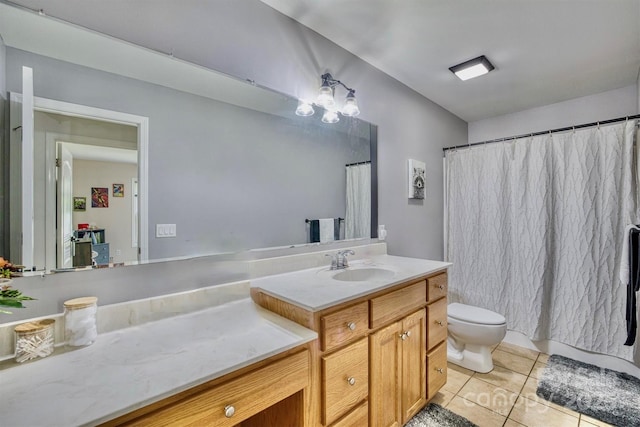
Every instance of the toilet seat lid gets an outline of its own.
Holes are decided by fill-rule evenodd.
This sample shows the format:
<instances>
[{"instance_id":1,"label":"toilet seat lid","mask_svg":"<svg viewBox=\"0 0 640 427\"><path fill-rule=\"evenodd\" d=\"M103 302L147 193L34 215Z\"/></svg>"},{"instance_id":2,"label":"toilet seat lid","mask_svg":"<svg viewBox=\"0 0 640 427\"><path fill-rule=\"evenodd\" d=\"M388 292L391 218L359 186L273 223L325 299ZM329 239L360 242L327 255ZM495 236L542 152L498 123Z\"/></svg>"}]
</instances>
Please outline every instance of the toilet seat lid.
<instances>
[{"instance_id":1,"label":"toilet seat lid","mask_svg":"<svg viewBox=\"0 0 640 427\"><path fill-rule=\"evenodd\" d=\"M499 325L507 323L505 317L495 312L483 308L457 303L448 304L447 310L447 314L449 317L470 323L493 325Z\"/></svg>"}]
</instances>

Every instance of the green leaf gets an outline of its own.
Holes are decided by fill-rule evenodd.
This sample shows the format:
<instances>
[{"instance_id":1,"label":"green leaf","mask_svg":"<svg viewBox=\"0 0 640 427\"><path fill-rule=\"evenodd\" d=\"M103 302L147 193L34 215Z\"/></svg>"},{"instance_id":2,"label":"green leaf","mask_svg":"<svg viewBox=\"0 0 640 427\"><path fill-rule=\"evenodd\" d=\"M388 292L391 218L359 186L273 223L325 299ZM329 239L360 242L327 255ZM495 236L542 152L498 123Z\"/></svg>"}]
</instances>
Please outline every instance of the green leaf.
<instances>
[{"instance_id":1,"label":"green leaf","mask_svg":"<svg viewBox=\"0 0 640 427\"><path fill-rule=\"evenodd\" d=\"M14 307L19 308L24 308L24 307L20 301L12 298L0 298L0 306Z\"/></svg>"}]
</instances>

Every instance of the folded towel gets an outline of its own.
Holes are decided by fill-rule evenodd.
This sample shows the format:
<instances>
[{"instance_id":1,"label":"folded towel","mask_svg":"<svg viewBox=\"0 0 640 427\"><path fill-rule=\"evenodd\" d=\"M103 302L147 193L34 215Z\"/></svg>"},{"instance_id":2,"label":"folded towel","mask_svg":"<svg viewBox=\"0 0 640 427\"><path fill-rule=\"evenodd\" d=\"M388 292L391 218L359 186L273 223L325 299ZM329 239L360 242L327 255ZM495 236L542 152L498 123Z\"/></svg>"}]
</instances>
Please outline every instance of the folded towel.
<instances>
[{"instance_id":1,"label":"folded towel","mask_svg":"<svg viewBox=\"0 0 640 427\"><path fill-rule=\"evenodd\" d=\"M310 227L310 243L313 243L320 242L320 229L319 220L311 220L309 221Z\"/></svg>"},{"instance_id":2,"label":"folded towel","mask_svg":"<svg viewBox=\"0 0 640 427\"><path fill-rule=\"evenodd\" d=\"M628 285L629 281L629 249L630 231L633 229L640 230L637 226L633 224L628 224L625 228L623 235L622 253L620 263L620 281L624 286Z\"/></svg>"},{"instance_id":3,"label":"folded towel","mask_svg":"<svg viewBox=\"0 0 640 427\"><path fill-rule=\"evenodd\" d=\"M334 218L319 219L320 229L320 242L329 242L335 240L335 225Z\"/></svg>"}]
</instances>

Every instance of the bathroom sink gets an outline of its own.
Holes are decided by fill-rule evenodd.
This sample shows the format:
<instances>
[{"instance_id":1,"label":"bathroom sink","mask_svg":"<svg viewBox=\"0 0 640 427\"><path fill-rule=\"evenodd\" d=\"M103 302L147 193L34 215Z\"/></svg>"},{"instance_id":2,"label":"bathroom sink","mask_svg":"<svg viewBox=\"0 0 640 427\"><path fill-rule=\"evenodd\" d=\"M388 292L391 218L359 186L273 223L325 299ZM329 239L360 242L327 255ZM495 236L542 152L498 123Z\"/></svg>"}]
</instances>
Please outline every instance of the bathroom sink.
<instances>
[{"instance_id":1,"label":"bathroom sink","mask_svg":"<svg viewBox=\"0 0 640 427\"><path fill-rule=\"evenodd\" d=\"M390 279L395 275L394 271L382 268L370 267L365 268L351 269L344 270L332 276L333 279L341 281L365 281L386 279Z\"/></svg>"}]
</instances>

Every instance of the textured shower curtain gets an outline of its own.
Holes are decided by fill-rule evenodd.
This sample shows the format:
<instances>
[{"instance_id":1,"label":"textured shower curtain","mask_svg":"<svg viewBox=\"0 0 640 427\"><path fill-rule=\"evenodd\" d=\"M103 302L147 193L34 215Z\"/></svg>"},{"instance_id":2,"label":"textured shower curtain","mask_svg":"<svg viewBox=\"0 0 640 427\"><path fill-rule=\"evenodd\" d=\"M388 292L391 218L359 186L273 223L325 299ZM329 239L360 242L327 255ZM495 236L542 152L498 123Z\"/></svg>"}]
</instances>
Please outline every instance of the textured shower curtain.
<instances>
[{"instance_id":1,"label":"textured shower curtain","mask_svg":"<svg viewBox=\"0 0 640 427\"><path fill-rule=\"evenodd\" d=\"M366 164L352 165L346 167L346 203L345 226L345 239L360 238L371 237L371 163Z\"/></svg>"},{"instance_id":2,"label":"textured shower curtain","mask_svg":"<svg viewBox=\"0 0 640 427\"><path fill-rule=\"evenodd\" d=\"M633 348L623 346L626 336L625 316L626 290L618 278L623 230L628 223L638 223L633 148L635 120L623 123L477 146L447 153L445 160L446 203L445 224L445 253L452 265L449 278L451 300L487 308L505 315L509 329L521 332L534 340L553 340L586 350L633 360Z\"/></svg>"}]
</instances>

